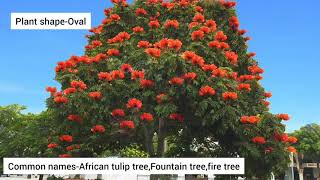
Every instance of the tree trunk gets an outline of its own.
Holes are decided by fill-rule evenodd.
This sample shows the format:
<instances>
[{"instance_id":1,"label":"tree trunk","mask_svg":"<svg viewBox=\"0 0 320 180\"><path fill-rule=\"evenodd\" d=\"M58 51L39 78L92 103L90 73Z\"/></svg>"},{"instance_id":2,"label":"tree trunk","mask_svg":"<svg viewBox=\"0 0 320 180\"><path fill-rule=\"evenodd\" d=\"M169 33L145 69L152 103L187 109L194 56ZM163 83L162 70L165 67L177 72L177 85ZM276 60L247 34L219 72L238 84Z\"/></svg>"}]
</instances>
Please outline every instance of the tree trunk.
<instances>
[{"instance_id":1,"label":"tree trunk","mask_svg":"<svg viewBox=\"0 0 320 180\"><path fill-rule=\"evenodd\" d=\"M39 174L39 180L43 180L43 176L45 176L41 174L40 176Z\"/></svg>"},{"instance_id":2,"label":"tree trunk","mask_svg":"<svg viewBox=\"0 0 320 180\"><path fill-rule=\"evenodd\" d=\"M97 180L102 180L102 174L98 174L97 176Z\"/></svg>"},{"instance_id":3,"label":"tree trunk","mask_svg":"<svg viewBox=\"0 0 320 180\"><path fill-rule=\"evenodd\" d=\"M158 136L157 151L157 157L162 157L164 155L165 147L165 123L163 119L159 119L159 127Z\"/></svg>"}]
</instances>

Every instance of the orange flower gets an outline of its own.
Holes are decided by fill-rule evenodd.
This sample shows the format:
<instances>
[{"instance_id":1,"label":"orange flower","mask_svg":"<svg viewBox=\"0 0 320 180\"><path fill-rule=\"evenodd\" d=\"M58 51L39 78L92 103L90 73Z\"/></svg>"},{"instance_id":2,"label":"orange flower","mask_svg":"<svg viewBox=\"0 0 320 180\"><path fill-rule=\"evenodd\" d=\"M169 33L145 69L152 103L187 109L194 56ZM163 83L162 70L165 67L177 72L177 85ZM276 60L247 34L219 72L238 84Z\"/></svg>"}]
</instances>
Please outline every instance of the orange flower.
<instances>
[{"instance_id":1,"label":"orange flower","mask_svg":"<svg viewBox=\"0 0 320 180\"><path fill-rule=\"evenodd\" d=\"M211 31L212 30L208 27L204 26L199 29L204 32L206 34L210 33Z\"/></svg>"},{"instance_id":2,"label":"orange flower","mask_svg":"<svg viewBox=\"0 0 320 180\"><path fill-rule=\"evenodd\" d=\"M230 48L229 44L224 42L220 42L220 45L221 49L229 49Z\"/></svg>"},{"instance_id":3,"label":"orange flower","mask_svg":"<svg viewBox=\"0 0 320 180\"><path fill-rule=\"evenodd\" d=\"M250 58L254 57L255 55L256 57L256 53L252 52L253 53L249 53L246 55Z\"/></svg>"},{"instance_id":4,"label":"orange flower","mask_svg":"<svg viewBox=\"0 0 320 180\"><path fill-rule=\"evenodd\" d=\"M121 66L121 70L124 72L132 72L133 69L131 65L129 64L124 64Z\"/></svg>"},{"instance_id":5,"label":"orange flower","mask_svg":"<svg viewBox=\"0 0 320 180\"><path fill-rule=\"evenodd\" d=\"M130 108L128 109L133 108L141 109L142 107L142 103L139 99L133 98L129 100L127 104L127 108Z\"/></svg>"},{"instance_id":6,"label":"orange flower","mask_svg":"<svg viewBox=\"0 0 320 180\"><path fill-rule=\"evenodd\" d=\"M167 29L171 27L177 29L179 28L179 22L176 20L168 20L164 23L164 27Z\"/></svg>"},{"instance_id":7,"label":"orange flower","mask_svg":"<svg viewBox=\"0 0 320 180\"><path fill-rule=\"evenodd\" d=\"M146 10L142 8L138 8L136 11L136 16L143 16L147 15L147 11Z\"/></svg>"},{"instance_id":8,"label":"orange flower","mask_svg":"<svg viewBox=\"0 0 320 180\"><path fill-rule=\"evenodd\" d=\"M215 48L220 49L221 47L221 45L219 41L216 40L214 41L209 42L208 46L211 48Z\"/></svg>"},{"instance_id":9,"label":"orange flower","mask_svg":"<svg viewBox=\"0 0 320 180\"><path fill-rule=\"evenodd\" d=\"M136 33L140 33L144 32L144 29L142 28L143 27L137 26L133 28L133 32Z\"/></svg>"},{"instance_id":10,"label":"orange flower","mask_svg":"<svg viewBox=\"0 0 320 180\"><path fill-rule=\"evenodd\" d=\"M185 74L181 77L184 79L187 80L194 80L196 78L197 74L193 72L190 72Z\"/></svg>"},{"instance_id":11,"label":"orange flower","mask_svg":"<svg viewBox=\"0 0 320 180\"><path fill-rule=\"evenodd\" d=\"M291 136L289 136L287 142L288 140L288 142L293 144L297 142L299 140L295 137Z\"/></svg>"},{"instance_id":12,"label":"orange flower","mask_svg":"<svg viewBox=\"0 0 320 180\"><path fill-rule=\"evenodd\" d=\"M226 51L225 54L225 55L227 59L228 60L232 63L230 64L236 64L238 60L238 55L234 52L230 51Z\"/></svg>"},{"instance_id":13,"label":"orange flower","mask_svg":"<svg viewBox=\"0 0 320 180\"><path fill-rule=\"evenodd\" d=\"M147 48L151 46L151 44L147 41L139 41L137 47L140 48Z\"/></svg>"},{"instance_id":14,"label":"orange flower","mask_svg":"<svg viewBox=\"0 0 320 180\"><path fill-rule=\"evenodd\" d=\"M68 115L67 119L70 121L74 121L80 123L82 122L82 117L79 115L73 114L69 114L71 115Z\"/></svg>"},{"instance_id":15,"label":"orange flower","mask_svg":"<svg viewBox=\"0 0 320 180\"><path fill-rule=\"evenodd\" d=\"M172 49L179 50L181 48L182 44L182 42L181 41L177 39L177 40L170 39L168 42L168 47Z\"/></svg>"},{"instance_id":16,"label":"orange flower","mask_svg":"<svg viewBox=\"0 0 320 180\"><path fill-rule=\"evenodd\" d=\"M181 57L185 60L187 61L191 61L194 64L196 64L200 66L201 68L205 63L204 59L193 52L191 51L185 51L182 55Z\"/></svg>"},{"instance_id":17,"label":"orange flower","mask_svg":"<svg viewBox=\"0 0 320 180\"><path fill-rule=\"evenodd\" d=\"M112 56L116 56L120 55L120 54L119 50L115 49L110 49L107 51L107 55Z\"/></svg>"},{"instance_id":18,"label":"orange flower","mask_svg":"<svg viewBox=\"0 0 320 180\"><path fill-rule=\"evenodd\" d=\"M296 154L297 152L296 148L292 147L294 146L290 146L286 149L290 152Z\"/></svg>"},{"instance_id":19,"label":"orange flower","mask_svg":"<svg viewBox=\"0 0 320 180\"><path fill-rule=\"evenodd\" d=\"M92 129L91 127L91 132L96 133L104 133L105 131L105 127L102 125L95 125Z\"/></svg>"},{"instance_id":20,"label":"orange flower","mask_svg":"<svg viewBox=\"0 0 320 180\"><path fill-rule=\"evenodd\" d=\"M177 77L173 77L169 82L169 84L174 85L178 85L179 86L183 84L184 80L183 78Z\"/></svg>"},{"instance_id":21,"label":"orange flower","mask_svg":"<svg viewBox=\"0 0 320 180\"><path fill-rule=\"evenodd\" d=\"M90 92L88 95L89 97L95 100L99 100L103 97L102 96L101 92L97 91L93 92Z\"/></svg>"},{"instance_id":22,"label":"orange flower","mask_svg":"<svg viewBox=\"0 0 320 180\"><path fill-rule=\"evenodd\" d=\"M197 22L201 23L205 21L205 18L202 14L198 13L194 16L193 21L195 22Z\"/></svg>"},{"instance_id":23,"label":"orange flower","mask_svg":"<svg viewBox=\"0 0 320 180\"><path fill-rule=\"evenodd\" d=\"M271 98L272 97L272 93L271 92L268 92L264 93L264 96L267 98Z\"/></svg>"},{"instance_id":24,"label":"orange flower","mask_svg":"<svg viewBox=\"0 0 320 180\"><path fill-rule=\"evenodd\" d=\"M113 117L119 116L120 117L124 117L125 116L125 112L121 109L114 109L111 114Z\"/></svg>"},{"instance_id":25,"label":"orange flower","mask_svg":"<svg viewBox=\"0 0 320 180\"><path fill-rule=\"evenodd\" d=\"M222 41L226 41L228 39L227 36L222 32L224 31L218 31L215 36L215 40L222 42Z\"/></svg>"},{"instance_id":26,"label":"orange flower","mask_svg":"<svg viewBox=\"0 0 320 180\"><path fill-rule=\"evenodd\" d=\"M54 98L54 101L57 103L67 103L68 102L68 98L62 96L58 96Z\"/></svg>"},{"instance_id":27,"label":"orange flower","mask_svg":"<svg viewBox=\"0 0 320 180\"><path fill-rule=\"evenodd\" d=\"M60 154L59 157L62 158L66 158L73 157L69 154Z\"/></svg>"},{"instance_id":28,"label":"orange flower","mask_svg":"<svg viewBox=\"0 0 320 180\"><path fill-rule=\"evenodd\" d=\"M156 98L158 104L162 103L163 99L166 95L162 93L162 94L157 95Z\"/></svg>"},{"instance_id":29,"label":"orange flower","mask_svg":"<svg viewBox=\"0 0 320 180\"><path fill-rule=\"evenodd\" d=\"M123 79L125 78L125 75L123 71L121 70L113 70L115 71L111 71L111 75L112 79L118 79L116 78Z\"/></svg>"},{"instance_id":30,"label":"orange flower","mask_svg":"<svg viewBox=\"0 0 320 180\"><path fill-rule=\"evenodd\" d=\"M148 48L144 51L149 55L157 58L161 56L161 50L157 48Z\"/></svg>"},{"instance_id":31,"label":"orange flower","mask_svg":"<svg viewBox=\"0 0 320 180\"><path fill-rule=\"evenodd\" d=\"M128 129L134 129L135 127L134 122L129 120L124 121L120 122L120 128L123 129L127 128Z\"/></svg>"},{"instance_id":32,"label":"orange flower","mask_svg":"<svg viewBox=\"0 0 320 180\"><path fill-rule=\"evenodd\" d=\"M210 28L211 28L212 33L213 32L216 31L217 27L216 26L216 22L213 20L207 20L205 25Z\"/></svg>"},{"instance_id":33,"label":"orange flower","mask_svg":"<svg viewBox=\"0 0 320 180\"><path fill-rule=\"evenodd\" d=\"M265 138L260 136L259 136L252 138L252 142L258 144L265 144L266 142Z\"/></svg>"},{"instance_id":34,"label":"orange flower","mask_svg":"<svg viewBox=\"0 0 320 180\"><path fill-rule=\"evenodd\" d=\"M86 84L82 81L73 81L70 83L71 87L75 88L79 88L85 90L83 89L87 89L87 88Z\"/></svg>"},{"instance_id":35,"label":"orange flower","mask_svg":"<svg viewBox=\"0 0 320 180\"><path fill-rule=\"evenodd\" d=\"M108 38L108 43L110 44L122 42L126 40L130 39L131 35L126 32L121 32L113 38L109 39Z\"/></svg>"},{"instance_id":36,"label":"orange flower","mask_svg":"<svg viewBox=\"0 0 320 180\"><path fill-rule=\"evenodd\" d=\"M152 114L148 113L143 113L140 117L140 118L143 122L144 120L148 122L149 122L153 121L153 117Z\"/></svg>"},{"instance_id":37,"label":"orange flower","mask_svg":"<svg viewBox=\"0 0 320 180\"><path fill-rule=\"evenodd\" d=\"M151 20L149 23L149 27L152 28L159 28L160 26L160 24L158 20Z\"/></svg>"},{"instance_id":38,"label":"orange flower","mask_svg":"<svg viewBox=\"0 0 320 180\"><path fill-rule=\"evenodd\" d=\"M176 120L179 122L183 122L184 120L184 119L183 115L177 113L173 113L169 115L169 119Z\"/></svg>"},{"instance_id":39,"label":"orange flower","mask_svg":"<svg viewBox=\"0 0 320 180\"><path fill-rule=\"evenodd\" d=\"M238 90L246 90L248 92L252 91L251 90L250 84L247 84L243 83L238 85Z\"/></svg>"},{"instance_id":40,"label":"orange flower","mask_svg":"<svg viewBox=\"0 0 320 180\"><path fill-rule=\"evenodd\" d=\"M216 68L218 67L213 64L206 64L202 66L202 69L205 71L215 71L213 70L218 69Z\"/></svg>"},{"instance_id":41,"label":"orange flower","mask_svg":"<svg viewBox=\"0 0 320 180\"><path fill-rule=\"evenodd\" d=\"M236 2L232 2L230 1L226 2L223 0L221 2L221 4L226 8L231 8L235 6L236 6Z\"/></svg>"},{"instance_id":42,"label":"orange flower","mask_svg":"<svg viewBox=\"0 0 320 180\"><path fill-rule=\"evenodd\" d=\"M135 70L131 72L131 79L133 80L140 79L144 79L144 71L137 71Z\"/></svg>"},{"instance_id":43,"label":"orange flower","mask_svg":"<svg viewBox=\"0 0 320 180\"><path fill-rule=\"evenodd\" d=\"M233 92L224 92L222 95L223 99L226 100L230 99L231 100L236 100L238 97L237 93Z\"/></svg>"},{"instance_id":44,"label":"orange flower","mask_svg":"<svg viewBox=\"0 0 320 180\"><path fill-rule=\"evenodd\" d=\"M252 74L260 74L264 72L264 70L258 66L256 65L252 65L254 66L249 66L248 69Z\"/></svg>"},{"instance_id":45,"label":"orange flower","mask_svg":"<svg viewBox=\"0 0 320 180\"><path fill-rule=\"evenodd\" d=\"M229 24L231 28L235 30L239 28L240 24L240 23L237 17L233 16L234 17L230 17L229 20Z\"/></svg>"},{"instance_id":46,"label":"orange flower","mask_svg":"<svg viewBox=\"0 0 320 180\"><path fill-rule=\"evenodd\" d=\"M46 87L46 91L51 93L51 95L55 94L57 92L57 88L55 87L48 87L50 86Z\"/></svg>"},{"instance_id":47,"label":"orange flower","mask_svg":"<svg viewBox=\"0 0 320 180\"><path fill-rule=\"evenodd\" d=\"M112 81L113 80L111 74L107 72L100 72L98 75L99 80L103 80L104 79L108 81Z\"/></svg>"},{"instance_id":48,"label":"orange flower","mask_svg":"<svg viewBox=\"0 0 320 180\"><path fill-rule=\"evenodd\" d=\"M59 138L60 141L63 142L72 142L73 141L73 137L69 135L61 135Z\"/></svg>"},{"instance_id":49,"label":"orange flower","mask_svg":"<svg viewBox=\"0 0 320 180\"><path fill-rule=\"evenodd\" d=\"M46 146L50 149L52 149L58 146L59 145L55 143L51 143Z\"/></svg>"},{"instance_id":50,"label":"orange flower","mask_svg":"<svg viewBox=\"0 0 320 180\"><path fill-rule=\"evenodd\" d=\"M222 78L226 76L227 75L227 71L224 69L217 68L217 70L216 68L213 72L212 70L212 76L214 77L218 77Z\"/></svg>"},{"instance_id":51,"label":"orange flower","mask_svg":"<svg viewBox=\"0 0 320 180\"><path fill-rule=\"evenodd\" d=\"M288 114L277 114L277 118L278 118L282 120L286 120L284 121L290 120L290 118Z\"/></svg>"},{"instance_id":52,"label":"orange flower","mask_svg":"<svg viewBox=\"0 0 320 180\"><path fill-rule=\"evenodd\" d=\"M145 89L146 88L152 87L154 85L154 81L150 80L142 79L140 82L140 86Z\"/></svg>"},{"instance_id":53,"label":"orange flower","mask_svg":"<svg viewBox=\"0 0 320 180\"><path fill-rule=\"evenodd\" d=\"M101 41L97 40L93 40L91 43L93 47L98 47L103 45Z\"/></svg>"},{"instance_id":54,"label":"orange flower","mask_svg":"<svg viewBox=\"0 0 320 180\"><path fill-rule=\"evenodd\" d=\"M192 33L191 37L193 41L198 40L202 40L204 37L204 32L200 30L196 31L192 32Z\"/></svg>"},{"instance_id":55,"label":"orange flower","mask_svg":"<svg viewBox=\"0 0 320 180\"><path fill-rule=\"evenodd\" d=\"M199 95L202 96L211 95L212 96L216 94L216 92L212 87L208 86L204 86L202 87L201 87L199 91Z\"/></svg>"},{"instance_id":56,"label":"orange flower","mask_svg":"<svg viewBox=\"0 0 320 180\"><path fill-rule=\"evenodd\" d=\"M110 19L112 19L114 21L119 21L121 19L119 15L117 14L112 14L111 16L110 14Z\"/></svg>"},{"instance_id":57,"label":"orange flower","mask_svg":"<svg viewBox=\"0 0 320 180\"><path fill-rule=\"evenodd\" d=\"M260 118L257 116L242 116L240 120L240 122L245 123L255 124L256 123L260 121Z\"/></svg>"}]
</instances>

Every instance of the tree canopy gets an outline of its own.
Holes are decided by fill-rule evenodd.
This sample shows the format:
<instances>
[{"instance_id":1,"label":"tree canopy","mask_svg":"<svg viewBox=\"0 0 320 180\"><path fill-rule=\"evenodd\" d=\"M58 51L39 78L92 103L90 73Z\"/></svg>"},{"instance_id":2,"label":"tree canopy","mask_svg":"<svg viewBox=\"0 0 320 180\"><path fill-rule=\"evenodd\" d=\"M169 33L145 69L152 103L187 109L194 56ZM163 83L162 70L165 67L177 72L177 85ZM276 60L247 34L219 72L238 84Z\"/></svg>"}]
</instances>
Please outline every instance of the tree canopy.
<instances>
[{"instance_id":1,"label":"tree canopy","mask_svg":"<svg viewBox=\"0 0 320 180\"><path fill-rule=\"evenodd\" d=\"M286 139L285 128L281 121L290 119L287 114L270 114L268 107L269 103L266 98L271 97L271 93L265 91L259 82L264 71L255 59L255 53L248 52L247 42L251 38L245 36L246 30L241 29L234 7L236 2L214 1L196 1L178 0L167 2L159 0L138 0L130 6L125 0L113 0L114 7L105 9L106 17L99 26L91 29L84 55L71 57L55 66L56 80L62 85L59 92L56 87L46 87L51 94L47 101L49 109L57 116L53 122L54 129L48 147L53 156L68 157L99 156L106 151L118 152L128 147L137 145L151 157L246 157L246 177L264 177L287 166L288 152L296 152L292 145L293 141Z\"/></svg>"}]
</instances>

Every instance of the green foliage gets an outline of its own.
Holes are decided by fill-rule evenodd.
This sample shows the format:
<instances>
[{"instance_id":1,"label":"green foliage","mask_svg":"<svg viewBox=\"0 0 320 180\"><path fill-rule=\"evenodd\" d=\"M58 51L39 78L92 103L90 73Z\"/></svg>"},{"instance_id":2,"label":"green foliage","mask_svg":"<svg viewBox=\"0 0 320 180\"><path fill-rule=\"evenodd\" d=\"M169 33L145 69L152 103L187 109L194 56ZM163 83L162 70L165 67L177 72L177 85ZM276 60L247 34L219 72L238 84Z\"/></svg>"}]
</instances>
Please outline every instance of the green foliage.
<instances>
[{"instance_id":1,"label":"green foliage","mask_svg":"<svg viewBox=\"0 0 320 180\"><path fill-rule=\"evenodd\" d=\"M293 135L294 136L298 138L298 142L295 146L300 154L302 155L303 153L304 160L310 162L319 162L320 158L320 125L316 124L309 124L297 130L292 133Z\"/></svg>"}]
</instances>

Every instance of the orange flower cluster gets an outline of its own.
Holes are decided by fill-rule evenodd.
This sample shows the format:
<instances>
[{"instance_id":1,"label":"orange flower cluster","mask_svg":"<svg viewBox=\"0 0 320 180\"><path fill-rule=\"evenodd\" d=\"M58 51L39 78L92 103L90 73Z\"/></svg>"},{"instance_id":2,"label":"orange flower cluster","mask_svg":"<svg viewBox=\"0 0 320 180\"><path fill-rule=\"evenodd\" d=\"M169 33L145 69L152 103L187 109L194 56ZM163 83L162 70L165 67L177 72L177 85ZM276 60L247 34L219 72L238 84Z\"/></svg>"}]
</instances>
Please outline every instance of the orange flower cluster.
<instances>
[{"instance_id":1,"label":"orange flower cluster","mask_svg":"<svg viewBox=\"0 0 320 180\"><path fill-rule=\"evenodd\" d=\"M86 84L82 81L71 81L70 86L71 84L71 87L75 88L79 88L83 90L87 89L87 88Z\"/></svg>"},{"instance_id":2,"label":"orange flower cluster","mask_svg":"<svg viewBox=\"0 0 320 180\"><path fill-rule=\"evenodd\" d=\"M131 79L133 80L140 79L144 79L144 71L137 71L135 70L131 72Z\"/></svg>"},{"instance_id":3,"label":"orange flower cluster","mask_svg":"<svg viewBox=\"0 0 320 180\"><path fill-rule=\"evenodd\" d=\"M103 80L112 81L113 80L111 74L107 72L100 72L98 75L99 80Z\"/></svg>"},{"instance_id":4,"label":"orange flower cluster","mask_svg":"<svg viewBox=\"0 0 320 180\"><path fill-rule=\"evenodd\" d=\"M158 104L162 103L162 102L166 95L162 93L160 95L159 93L156 97L156 100Z\"/></svg>"},{"instance_id":5,"label":"orange flower cluster","mask_svg":"<svg viewBox=\"0 0 320 180\"><path fill-rule=\"evenodd\" d=\"M144 51L149 55L157 58L161 56L161 50L157 48L148 48Z\"/></svg>"},{"instance_id":6,"label":"orange flower cluster","mask_svg":"<svg viewBox=\"0 0 320 180\"><path fill-rule=\"evenodd\" d=\"M126 106L128 107L126 108L132 109L130 108L134 108L141 109L142 107L142 102L139 100L135 98L133 98L129 100Z\"/></svg>"},{"instance_id":7,"label":"orange flower cluster","mask_svg":"<svg viewBox=\"0 0 320 180\"><path fill-rule=\"evenodd\" d=\"M168 20L164 23L164 27L167 29L171 27L175 29L178 29L179 27L179 22L176 20Z\"/></svg>"},{"instance_id":8,"label":"orange flower cluster","mask_svg":"<svg viewBox=\"0 0 320 180\"><path fill-rule=\"evenodd\" d=\"M194 80L196 78L197 74L193 72L190 72L185 74L181 77L184 79L187 80Z\"/></svg>"},{"instance_id":9,"label":"orange flower cluster","mask_svg":"<svg viewBox=\"0 0 320 180\"><path fill-rule=\"evenodd\" d=\"M144 121L150 122L153 121L153 117L152 114L148 113L143 113L140 117L141 120Z\"/></svg>"},{"instance_id":10,"label":"orange flower cluster","mask_svg":"<svg viewBox=\"0 0 320 180\"><path fill-rule=\"evenodd\" d=\"M140 48L147 48L151 46L151 45L152 44L147 41L139 41L137 47Z\"/></svg>"},{"instance_id":11,"label":"orange flower cluster","mask_svg":"<svg viewBox=\"0 0 320 180\"><path fill-rule=\"evenodd\" d=\"M205 63L204 59L200 56L195 53L195 52L190 51L186 51L182 54L182 58L187 61L191 61L193 65L194 64L198 65L202 67Z\"/></svg>"},{"instance_id":12,"label":"orange flower cluster","mask_svg":"<svg viewBox=\"0 0 320 180\"><path fill-rule=\"evenodd\" d=\"M103 97L102 96L101 92L97 91L93 92L90 92L88 95L89 97L95 100L99 100Z\"/></svg>"},{"instance_id":13,"label":"orange flower cluster","mask_svg":"<svg viewBox=\"0 0 320 180\"><path fill-rule=\"evenodd\" d=\"M102 46L103 45L101 41L97 40L93 40L90 45L88 45L84 48L89 49L91 49Z\"/></svg>"},{"instance_id":14,"label":"orange flower cluster","mask_svg":"<svg viewBox=\"0 0 320 180\"><path fill-rule=\"evenodd\" d=\"M73 141L73 137L69 135L61 135L59 138L60 141L63 142L69 142L69 143Z\"/></svg>"},{"instance_id":15,"label":"orange flower cluster","mask_svg":"<svg viewBox=\"0 0 320 180\"><path fill-rule=\"evenodd\" d=\"M224 0L220 0L220 3L226 8L231 8L235 6L236 6L236 2L228 1L227 2Z\"/></svg>"},{"instance_id":16,"label":"orange flower cluster","mask_svg":"<svg viewBox=\"0 0 320 180\"><path fill-rule=\"evenodd\" d=\"M199 93L200 96L207 96L205 95L213 96L217 93L216 92L212 87L208 86L204 86L200 88Z\"/></svg>"},{"instance_id":17,"label":"orange flower cluster","mask_svg":"<svg viewBox=\"0 0 320 180\"><path fill-rule=\"evenodd\" d=\"M294 146L290 146L286 148L288 149L287 150L292 153L296 154L297 152L296 148L292 147Z\"/></svg>"},{"instance_id":18,"label":"orange flower cluster","mask_svg":"<svg viewBox=\"0 0 320 180\"><path fill-rule=\"evenodd\" d=\"M71 88L67 88L64 90L64 94L67 95L77 92L77 89L76 88L70 87Z\"/></svg>"},{"instance_id":19,"label":"orange flower cluster","mask_svg":"<svg viewBox=\"0 0 320 180\"><path fill-rule=\"evenodd\" d=\"M268 92L264 93L264 96L267 98L271 98L272 97L272 93L271 92Z\"/></svg>"},{"instance_id":20,"label":"orange flower cluster","mask_svg":"<svg viewBox=\"0 0 320 180\"><path fill-rule=\"evenodd\" d=\"M169 119L176 120L179 122L183 122L184 120L184 118L182 114L177 113L173 113L169 115Z\"/></svg>"},{"instance_id":21,"label":"orange flower cluster","mask_svg":"<svg viewBox=\"0 0 320 180\"><path fill-rule=\"evenodd\" d=\"M110 49L107 51L107 55L110 56L119 56L120 55L120 51L116 49L112 48L114 49Z\"/></svg>"},{"instance_id":22,"label":"orange flower cluster","mask_svg":"<svg viewBox=\"0 0 320 180\"><path fill-rule=\"evenodd\" d=\"M210 48L225 49L229 49L230 48L229 44L224 42L220 42L216 40L209 42L208 45Z\"/></svg>"},{"instance_id":23,"label":"orange flower cluster","mask_svg":"<svg viewBox=\"0 0 320 180\"><path fill-rule=\"evenodd\" d=\"M104 133L105 131L105 127L102 125L95 125L95 126L91 128L91 132L96 133Z\"/></svg>"},{"instance_id":24,"label":"orange flower cluster","mask_svg":"<svg viewBox=\"0 0 320 180\"><path fill-rule=\"evenodd\" d=\"M296 143L298 140L296 137L290 136L289 136L287 141L292 144Z\"/></svg>"},{"instance_id":25,"label":"orange flower cluster","mask_svg":"<svg viewBox=\"0 0 320 180\"><path fill-rule=\"evenodd\" d=\"M50 149L51 149L55 148L59 145L55 143L51 143L46 146Z\"/></svg>"},{"instance_id":26,"label":"orange flower cluster","mask_svg":"<svg viewBox=\"0 0 320 180\"><path fill-rule=\"evenodd\" d=\"M149 23L149 27L153 29L161 27L160 26L160 24L158 20L151 20Z\"/></svg>"},{"instance_id":27,"label":"orange flower cluster","mask_svg":"<svg viewBox=\"0 0 320 180\"><path fill-rule=\"evenodd\" d=\"M124 110L120 109L114 109L111 114L113 117L118 117L116 116L123 117L125 116L125 114Z\"/></svg>"},{"instance_id":28,"label":"orange flower cluster","mask_svg":"<svg viewBox=\"0 0 320 180\"><path fill-rule=\"evenodd\" d=\"M225 55L228 61L229 60L232 64L236 64L238 60L238 55L234 52L230 51L226 51L225 54Z\"/></svg>"},{"instance_id":29,"label":"orange flower cluster","mask_svg":"<svg viewBox=\"0 0 320 180\"><path fill-rule=\"evenodd\" d=\"M63 96L57 96L54 98L54 102L59 103L68 103L68 98Z\"/></svg>"},{"instance_id":30,"label":"orange flower cluster","mask_svg":"<svg viewBox=\"0 0 320 180\"><path fill-rule=\"evenodd\" d=\"M249 66L248 69L252 74L260 74L264 72L264 70L258 66L256 65L252 65L254 66Z\"/></svg>"},{"instance_id":31,"label":"orange flower cluster","mask_svg":"<svg viewBox=\"0 0 320 180\"><path fill-rule=\"evenodd\" d=\"M125 40L129 40L130 38L130 34L129 34L126 32L120 32L119 34L114 37L110 39L108 39L108 43L111 44L115 43L124 42Z\"/></svg>"},{"instance_id":32,"label":"orange flower cluster","mask_svg":"<svg viewBox=\"0 0 320 180\"><path fill-rule=\"evenodd\" d=\"M147 15L147 11L146 10L142 8L138 8L137 10L136 8L136 16L143 16Z\"/></svg>"},{"instance_id":33,"label":"orange flower cluster","mask_svg":"<svg viewBox=\"0 0 320 180\"><path fill-rule=\"evenodd\" d=\"M277 118L278 118L282 120L286 120L284 121L290 120L290 118L288 114L277 114Z\"/></svg>"},{"instance_id":34,"label":"orange flower cluster","mask_svg":"<svg viewBox=\"0 0 320 180\"><path fill-rule=\"evenodd\" d=\"M252 138L252 142L258 144L265 144L266 142L265 138L260 136L259 136Z\"/></svg>"},{"instance_id":35,"label":"orange flower cluster","mask_svg":"<svg viewBox=\"0 0 320 180\"><path fill-rule=\"evenodd\" d=\"M124 64L121 66L121 70L125 72L132 72L133 69L131 65L129 64Z\"/></svg>"},{"instance_id":36,"label":"orange flower cluster","mask_svg":"<svg viewBox=\"0 0 320 180\"><path fill-rule=\"evenodd\" d=\"M46 91L51 93L51 95L52 95L57 92L57 88L55 87L48 87L50 86L46 87Z\"/></svg>"},{"instance_id":37,"label":"orange flower cluster","mask_svg":"<svg viewBox=\"0 0 320 180\"><path fill-rule=\"evenodd\" d=\"M74 121L80 123L81 123L83 119L82 118L80 115L73 114L69 114L71 115L68 115L67 119L70 121Z\"/></svg>"},{"instance_id":38,"label":"orange flower cluster","mask_svg":"<svg viewBox=\"0 0 320 180\"><path fill-rule=\"evenodd\" d=\"M226 100L230 100L228 99L233 100L239 99L238 98L238 97L237 93L233 92L224 92L222 95L223 99Z\"/></svg>"},{"instance_id":39,"label":"orange flower cluster","mask_svg":"<svg viewBox=\"0 0 320 180\"><path fill-rule=\"evenodd\" d=\"M118 14L112 14L108 17L113 21L120 21L121 18L120 17Z\"/></svg>"},{"instance_id":40,"label":"orange flower cluster","mask_svg":"<svg viewBox=\"0 0 320 180\"><path fill-rule=\"evenodd\" d=\"M242 116L240 120L241 123L245 123L254 124L258 123L260 121L260 117L256 116Z\"/></svg>"},{"instance_id":41,"label":"orange flower cluster","mask_svg":"<svg viewBox=\"0 0 320 180\"><path fill-rule=\"evenodd\" d=\"M143 27L137 26L132 29L134 33L140 33L144 32L144 31Z\"/></svg>"},{"instance_id":42,"label":"orange flower cluster","mask_svg":"<svg viewBox=\"0 0 320 180\"><path fill-rule=\"evenodd\" d=\"M218 31L215 36L215 40L221 42L225 41L229 38L222 32L224 31Z\"/></svg>"},{"instance_id":43,"label":"orange flower cluster","mask_svg":"<svg viewBox=\"0 0 320 180\"><path fill-rule=\"evenodd\" d=\"M191 35L192 40L194 41L198 40L202 40L204 37L204 32L201 30L196 30L198 31L193 31Z\"/></svg>"},{"instance_id":44,"label":"orange flower cluster","mask_svg":"<svg viewBox=\"0 0 320 180\"><path fill-rule=\"evenodd\" d=\"M143 89L152 87L154 85L154 81L150 80L149 80L144 79L140 80L140 85Z\"/></svg>"},{"instance_id":45,"label":"orange flower cluster","mask_svg":"<svg viewBox=\"0 0 320 180\"><path fill-rule=\"evenodd\" d=\"M210 71L211 72L215 70L216 68L217 70L217 66L216 66L213 64L206 64L202 66L202 69L205 71Z\"/></svg>"},{"instance_id":46,"label":"orange flower cluster","mask_svg":"<svg viewBox=\"0 0 320 180\"><path fill-rule=\"evenodd\" d=\"M127 129L125 128L130 129L134 129L135 127L134 122L129 120L124 121L120 122L120 128L123 129Z\"/></svg>"},{"instance_id":47,"label":"orange flower cluster","mask_svg":"<svg viewBox=\"0 0 320 180\"><path fill-rule=\"evenodd\" d=\"M202 23L205 21L205 18L202 14L198 13L193 17L193 21L195 22Z\"/></svg>"},{"instance_id":48,"label":"orange flower cluster","mask_svg":"<svg viewBox=\"0 0 320 180\"><path fill-rule=\"evenodd\" d=\"M173 77L169 82L169 84L174 85L178 85L179 86L183 84L184 83L184 79L179 77Z\"/></svg>"},{"instance_id":49,"label":"orange flower cluster","mask_svg":"<svg viewBox=\"0 0 320 180\"><path fill-rule=\"evenodd\" d=\"M240 84L238 84L238 90L247 90L245 91L249 92L251 91L251 87L250 84L242 83Z\"/></svg>"},{"instance_id":50,"label":"orange flower cluster","mask_svg":"<svg viewBox=\"0 0 320 180\"><path fill-rule=\"evenodd\" d=\"M230 17L229 20L229 24L232 29L237 30L238 30L238 29L240 25L240 23L237 17L233 16L234 17Z\"/></svg>"}]
</instances>

